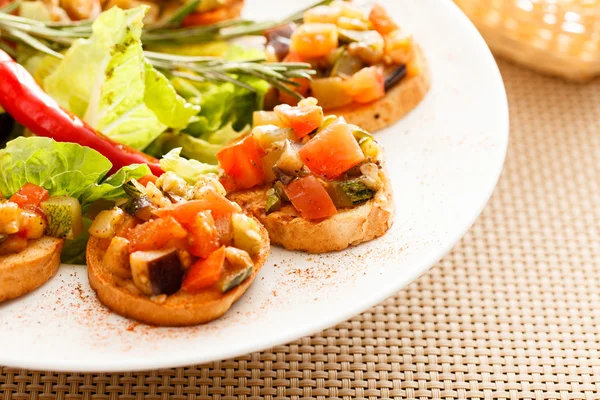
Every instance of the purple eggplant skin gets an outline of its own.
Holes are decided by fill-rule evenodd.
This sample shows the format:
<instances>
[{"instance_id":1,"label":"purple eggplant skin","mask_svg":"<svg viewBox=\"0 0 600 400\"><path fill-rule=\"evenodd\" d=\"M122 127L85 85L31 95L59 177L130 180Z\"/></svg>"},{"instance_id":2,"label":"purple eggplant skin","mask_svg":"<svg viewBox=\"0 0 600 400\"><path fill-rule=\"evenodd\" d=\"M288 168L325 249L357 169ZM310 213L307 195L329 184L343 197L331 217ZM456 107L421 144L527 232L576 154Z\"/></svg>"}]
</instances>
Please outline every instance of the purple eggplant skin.
<instances>
[{"instance_id":1,"label":"purple eggplant skin","mask_svg":"<svg viewBox=\"0 0 600 400\"><path fill-rule=\"evenodd\" d=\"M152 286L153 293L156 295L164 294L171 295L179 291L181 287L184 275L183 269L176 249L171 252L148 263L149 278Z\"/></svg>"},{"instance_id":2,"label":"purple eggplant skin","mask_svg":"<svg viewBox=\"0 0 600 400\"><path fill-rule=\"evenodd\" d=\"M155 296L163 294L170 295L179 291L184 277L184 273L177 249L165 249L167 250L147 251L139 251L135 252L130 255L130 262L134 284L136 285L141 292L148 296Z\"/></svg>"}]
</instances>

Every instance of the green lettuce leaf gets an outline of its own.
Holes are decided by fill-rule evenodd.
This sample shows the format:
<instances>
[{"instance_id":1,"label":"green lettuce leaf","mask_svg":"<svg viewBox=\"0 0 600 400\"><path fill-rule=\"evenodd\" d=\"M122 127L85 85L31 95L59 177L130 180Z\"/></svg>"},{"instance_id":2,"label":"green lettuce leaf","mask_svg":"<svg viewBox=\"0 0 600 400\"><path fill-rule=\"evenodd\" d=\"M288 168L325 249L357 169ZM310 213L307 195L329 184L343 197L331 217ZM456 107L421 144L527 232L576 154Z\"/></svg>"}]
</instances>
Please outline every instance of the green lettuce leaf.
<instances>
[{"instance_id":1,"label":"green lettuce leaf","mask_svg":"<svg viewBox=\"0 0 600 400\"><path fill-rule=\"evenodd\" d=\"M81 199L82 203L87 205L101 199L110 201L124 198L125 194L122 188L123 184L132 179L139 179L152 173L147 164L134 164L120 169L114 174L105 179L101 183L97 183L87 188Z\"/></svg>"},{"instance_id":2,"label":"green lettuce leaf","mask_svg":"<svg viewBox=\"0 0 600 400\"><path fill-rule=\"evenodd\" d=\"M181 156L181 148L176 148L167 153L160 161L161 168L166 172L173 172L185 180L190 184L194 184L203 176L209 174L219 174L220 170L218 166L203 163L196 160L186 159Z\"/></svg>"},{"instance_id":3,"label":"green lettuce leaf","mask_svg":"<svg viewBox=\"0 0 600 400\"><path fill-rule=\"evenodd\" d=\"M4 197L10 197L26 183L32 183L43 187L49 191L51 195L64 195L79 198L85 193L88 188L101 180L108 172L112 166L109 160L96 151L73 143L58 143L49 138L35 137L26 138L21 137L9 142L6 147L0 151L0 191Z\"/></svg>"},{"instance_id":4,"label":"green lettuce leaf","mask_svg":"<svg viewBox=\"0 0 600 400\"><path fill-rule=\"evenodd\" d=\"M56 142L49 138L37 137L21 137L9 142L6 147L0 151L0 193L7 198L13 195L26 183L32 183L45 188L53 196L63 195L77 198L85 211L89 205L100 199L113 200L127 197L121 186L132 178L138 179L151 173L147 165L133 165L122 168L112 175L105 178L112 165L108 159L95 150L72 143L66 143Z\"/></svg>"},{"instance_id":5,"label":"green lettuce leaf","mask_svg":"<svg viewBox=\"0 0 600 400\"><path fill-rule=\"evenodd\" d=\"M168 128L179 130L185 128L198 112L200 107L189 103L179 96L166 78L145 61L140 38L147 6L141 6L127 11L114 7L101 14L93 24L93 34L88 40L80 39L71 46L56 69L44 79L44 88L60 105L82 118L89 124L116 141L142 150Z\"/></svg>"}]
</instances>

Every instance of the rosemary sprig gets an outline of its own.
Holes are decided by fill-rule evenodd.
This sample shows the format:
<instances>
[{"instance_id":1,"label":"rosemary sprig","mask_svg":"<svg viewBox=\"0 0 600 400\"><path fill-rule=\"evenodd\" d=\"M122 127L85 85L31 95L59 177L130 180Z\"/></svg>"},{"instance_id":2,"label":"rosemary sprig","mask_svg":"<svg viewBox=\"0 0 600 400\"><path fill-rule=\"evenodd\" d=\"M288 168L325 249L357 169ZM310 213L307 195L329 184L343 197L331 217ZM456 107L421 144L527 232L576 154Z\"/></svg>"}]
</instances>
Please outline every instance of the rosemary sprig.
<instances>
[{"instance_id":1,"label":"rosemary sprig","mask_svg":"<svg viewBox=\"0 0 600 400\"><path fill-rule=\"evenodd\" d=\"M302 97L290 88L300 85L293 78L310 78L315 73L307 63L267 63L263 60L231 61L210 57L192 57L145 51L144 54L151 64L167 75L179 77L198 82L229 82L249 90L256 90L236 77L251 76L267 82L276 88L297 97ZM163 25L145 28L142 37L143 43L195 43L231 39L251 35L262 35L265 30L287 23L300 20L306 9L329 3L333 0L322 0L279 21L257 22L242 20L231 20L204 27L182 28L168 28L169 25L178 23L196 7L200 0L192 0L183 6ZM14 56L14 51L2 43L3 38L25 45L39 51L58 58L64 57L60 52L71 46L74 41L81 38L89 38L92 33L92 21L87 20L70 23L45 23L9 14L18 8L18 1L0 9L0 48L9 50Z\"/></svg>"}]
</instances>

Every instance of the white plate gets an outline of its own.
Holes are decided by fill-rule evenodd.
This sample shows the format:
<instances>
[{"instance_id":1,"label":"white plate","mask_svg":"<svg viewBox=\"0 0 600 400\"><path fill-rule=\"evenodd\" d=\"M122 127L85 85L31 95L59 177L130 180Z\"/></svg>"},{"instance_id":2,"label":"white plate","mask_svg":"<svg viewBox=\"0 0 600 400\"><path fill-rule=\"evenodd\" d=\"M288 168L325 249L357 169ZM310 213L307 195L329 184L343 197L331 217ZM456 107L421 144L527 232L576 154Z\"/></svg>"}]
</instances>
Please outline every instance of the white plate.
<instances>
[{"instance_id":1,"label":"white plate","mask_svg":"<svg viewBox=\"0 0 600 400\"><path fill-rule=\"evenodd\" d=\"M0 365L59 371L113 371L140 370L187 365L232 357L287 342L332 326L353 316L384 300L415 279L445 255L464 234L478 216L492 193L502 168L508 141L508 108L502 81L493 58L476 30L449 0L382 0L403 27L413 32L424 50L433 72L433 88L423 103L404 120L376 136L385 146L398 212L393 229L381 239L338 254L317 256L288 252L275 248L252 288L226 316L208 325L183 329L165 329L143 326L113 315L98 303L88 285L85 268L63 266L58 276L36 292L0 307ZM305 1L248 0L248 15L264 19L277 17L310 3Z\"/></svg>"}]
</instances>

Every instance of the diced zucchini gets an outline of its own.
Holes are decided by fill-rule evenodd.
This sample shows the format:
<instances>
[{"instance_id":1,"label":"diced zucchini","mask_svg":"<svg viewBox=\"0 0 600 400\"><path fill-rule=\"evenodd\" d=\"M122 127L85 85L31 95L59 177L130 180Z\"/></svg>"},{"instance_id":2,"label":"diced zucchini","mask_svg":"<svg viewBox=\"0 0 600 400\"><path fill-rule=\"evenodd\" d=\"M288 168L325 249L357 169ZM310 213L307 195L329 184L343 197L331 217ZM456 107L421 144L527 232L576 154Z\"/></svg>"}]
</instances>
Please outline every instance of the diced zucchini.
<instances>
[{"instance_id":1,"label":"diced zucchini","mask_svg":"<svg viewBox=\"0 0 600 400\"><path fill-rule=\"evenodd\" d=\"M125 212L119 208L112 208L114 209L101 211L96 217L89 228L90 235L97 238L105 239L109 239L116 235L116 227L120 225L125 219Z\"/></svg>"},{"instance_id":2,"label":"diced zucchini","mask_svg":"<svg viewBox=\"0 0 600 400\"><path fill-rule=\"evenodd\" d=\"M348 51L344 51L341 56L338 57L333 66L330 73L330 77L350 77L359 71L363 69L366 65L360 57L354 56L349 54Z\"/></svg>"},{"instance_id":3,"label":"diced zucchini","mask_svg":"<svg viewBox=\"0 0 600 400\"><path fill-rule=\"evenodd\" d=\"M262 239L260 235L260 228L257 221L252 218L240 213L236 213L232 215L233 239L233 245L236 247L245 251L252 256L253 256L259 253L262 246Z\"/></svg>"},{"instance_id":4,"label":"diced zucchini","mask_svg":"<svg viewBox=\"0 0 600 400\"><path fill-rule=\"evenodd\" d=\"M283 122L278 115L278 114L272 111L255 111L253 114L253 126L255 127L267 125L273 125L279 127L283 127Z\"/></svg>"},{"instance_id":5,"label":"diced zucchini","mask_svg":"<svg viewBox=\"0 0 600 400\"><path fill-rule=\"evenodd\" d=\"M231 247L227 247L225 250L226 264L224 273L218 284L222 292L226 292L234 288L239 285L252 274L254 264L250 256L246 251Z\"/></svg>"},{"instance_id":6,"label":"diced zucchini","mask_svg":"<svg viewBox=\"0 0 600 400\"><path fill-rule=\"evenodd\" d=\"M253 272L253 266L248 267L248 268L224 274L221 278L218 284L219 287L222 292L225 293L233 289L238 286L251 276Z\"/></svg>"},{"instance_id":7,"label":"diced zucchini","mask_svg":"<svg viewBox=\"0 0 600 400\"><path fill-rule=\"evenodd\" d=\"M367 187L360 179L353 179L345 182L330 182L327 186L327 190L331 197L337 207L343 208L355 206L363 203L373 198L375 192Z\"/></svg>"},{"instance_id":8,"label":"diced zucchini","mask_svg":"<svg viewBox=\"0 0 600 400\"><path fill-rule=\"evenodd\" d=\"M39 204L47 219L46 235L58 238L64 238L72 240L80 234L83 230L83 225L81 205L77 199L66 196L53 196Z\"/></svg>"},{"instance_id":9,"label":"diced zucchini","mask_svg":"<svg viewBox=\"0 0 600 400\"><path fill-rule=\"evenodd\" d=\"M339 77L331 77L327 78L313 79L311 82L312 95L318 99L320 106L326 109L331 109L340 107L351 104L353 101L352 96L349 95L346 89L343 79Z\"/></svg>"},{"instance_id":10,"label":"diced zucchini","mask_svg":"<svg viewBox=\"0 0 600 400\"><path fill-rule=\"evenodd\" d=\"M276 180L276 176L273 170L275 165L280 158L283 153L283 149L274 149L266 154L266 155L262 157L262 161L263 169L265 173L265 182L270 183Z\"/></svg>"},{"instance_id":11,"label":"diced zucchini","mask_svg":"<svg viewBox=\"0 0 600 400\"><path fill-rule=\"evenodd\" d=\"M16 233L20 230L22 218L22 214L21 211L16 203L8 202L2 202L0 205L0 234L12 234Z\"/></svg>"},{"instance_id":12,"label":"diced zucchini","mask_svg":"<svg viewBox=\"0 0 600 400\"><path fill-rule=\"evenodd\" d=\"M278 181L274 184L273 188L275 192L280 198L283 201L289 202L289 198L288 198L286 193L285 192L285 188L283 183L279 181Z\"/></svg>"},{"instance_id":13,"label":"diced zucchini","mask_svg":"<svg viewBox=\"0 0 600 400\"><path fill-rule=\"evenodd\" d=\"M263 125L255 127L252 131L252 133L257 140L259 144L263 149L267 150L271 148L275 145L289 139L290 140L295 140L295 135L293 129L289 128L281 128L277 126L273 125Z\"/></svg>"},{"instance_id":14,"label":"diced zucchini","mask_svg":"<svg viewBox=\"0 0 600 400\"><path fill-rule=\"evenodd\" d=\"M266 202L266 213L269 214L280 210L282 205L281 197L280 197L275 189L270 189L267 193L268 196Z\"/></svg>"}]
</instances>

